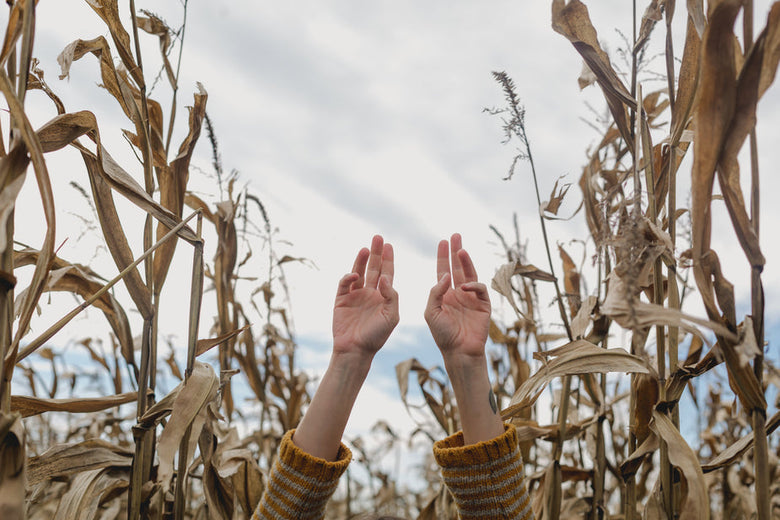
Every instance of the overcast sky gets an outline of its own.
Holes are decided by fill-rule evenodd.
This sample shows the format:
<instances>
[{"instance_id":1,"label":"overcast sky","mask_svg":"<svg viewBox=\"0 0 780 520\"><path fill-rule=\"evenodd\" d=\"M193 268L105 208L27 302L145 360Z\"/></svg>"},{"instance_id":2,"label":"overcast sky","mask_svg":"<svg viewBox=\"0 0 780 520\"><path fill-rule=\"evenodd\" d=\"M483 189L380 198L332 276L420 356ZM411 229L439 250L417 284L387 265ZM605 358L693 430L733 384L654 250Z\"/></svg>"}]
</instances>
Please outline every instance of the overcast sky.
<instances>
[{"instance_id":1,"label":"overcast sky","mask_svg":"<svg viewBox=\"0 0 780 520\"><path fill-rule=\"evenodd\" d=\"M439 359L421 318L428 291L434 281L436 241L459 231L486 284L504 258L489 224L511 236L513 214L517 214L530 261L547 269L529 167L523 162L512 180L503 180L516 149L502 145L501 120L483 113L483 108L503 105L503 95L490 72L504 70L513 78L526 109L527 127L544 199L558 177L575 184L561 212L569 215L579 203L578 181L588 146L600 136L580 118L594 119L586 103L603 112L601 95L594 86L581 92L576 84L582 63L571 44L550 28L550 2L486 1L374 1L356 0L269 2L250 0L203 2L189 1L178 104L191 104L197 81L209 92L208 109L218 135L224 168L240 170L242 180L264 202L282 241L281 252L309 259L312 264L287 266L294 320L307 367L325 366L329 352L330 310L337 281L351 266L355 253L379 232L396 247L396 284L401 300L401 325L378 360L384 367L360 405L351 432L367 427L375 417L367 410L381 404L388 414L401 414L390 367L413 354L433 364ZM74 64L69 80L59 81L56 56L71 40L109 34L85 2L40 2L35 53L52 88L64 98L67 110L95 110L110 152L130 169L134 159L118 130L129 126L115 103L97 86L97 61L89 56ZM773 235L780 211L770 198L780 193L776 128L780 117L780 96L775 84L759 104L759 145L762 175L762 243L768 263L764 273L769 321L780 312L780 250ZM79 216L89 216L68 180L88 184L77 154L67 151L58 155L59 167L53 174L58 205L63 211L57 243L69 236L60 256L87 263L94 253L78 235ZM595 27L617 66L627 71L617 52L631 28L631 3L624 0L588 1ZM749 296L748 266L731 232L716 233L712 240L743 303ZM582 214L570 221L548 223L553 244L587 236ZM181 1L135 2L160 14L174 27L181 25ZM54 115L53 107L41 96L31 96L27 105L38 125ZM212 160L203 135L192 165L208 172ZM149 37L144 48L148 79L156 73L156 42ZM165 323L183 323L182 304L167 304ZM769 1L756 2L756 26L764 25ZM165 85L157 85L151 94L167 105L171 96ZM200 175L192 174L196 190L216 192ZM35 218L35 204L19 209L19 219ZM186 116L180 112L175 143L182 138ZM114 272L113 263L92 266L108 276ZM684 23L685 3L678 3L676 23ZM492 293L494 308L507 310L497 294ZM644 92L664 86L651 80ZM659 25L653 49L657 51L662 30ZM184 326L167 331L185 337ZM572 245L573 254L582 255L581 246ZM675 46L682 48L680 28ZM680 185L690 182L682 171ZM35 188L28 178L26 193ZM732 229L726 218L722 229Z\"/></svg>"}]
</instances>

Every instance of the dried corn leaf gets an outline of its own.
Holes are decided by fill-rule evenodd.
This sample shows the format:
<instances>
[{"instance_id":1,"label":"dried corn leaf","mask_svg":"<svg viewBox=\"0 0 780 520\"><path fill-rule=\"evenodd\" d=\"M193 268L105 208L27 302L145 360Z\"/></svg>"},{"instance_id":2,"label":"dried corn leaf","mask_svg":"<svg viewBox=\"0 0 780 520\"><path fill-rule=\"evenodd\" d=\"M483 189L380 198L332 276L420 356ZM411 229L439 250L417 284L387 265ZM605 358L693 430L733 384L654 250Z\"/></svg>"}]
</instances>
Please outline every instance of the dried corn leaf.
<instances>
[{"instance_id":1,"label":"dried corn leaf","mask_svg":"<svg viewBox=\"0 0 780 520\"><path fill-rule=\"evenodd\" d=\"M196 440L200 435L200 430L195 428L195 424L199 416L203 416L207 410L206 405L216 397L219 384L219 380L210 365L196 361L193 371L189 378L185 381L172 404L171 415L160 436L157 450L159 459L158 480L164 492L169 489L173 474L174 460L181 441L188 432ZM204 425L200 421L200 429Z\"/></svg>"},{"instance_id":2,"label":"dried corn leaf","mask_svg":"<svg viewBox=\"0 0 780 520\"><path fill-rule=\"evenodd\" d=\"M696 519L710 519L710 509L709 498L703 472L696 453L692 450L670 419L666 415L654 410L651 428L666 443L670 463L679 468L687 485L681 487L688 490L681 498L680 520Z\"/></svg>"},{"instance_id":3,"label":"dried corn leaf","mask_svg":"<svg viewBox=\"0 0 780 520\"><path fill-rule=\"evenodd\" d=\"M409 376L411 371L428 371L416 358L411 358L396 365L395 369L402 402L408 408L407 396L408 392Z\"/></svg>"},{"instance_id":4,"label":"dried corn leaf","mask_svg":"<svg viewBox=\"0 0 780 520\"><path fill-rule=\"evenodd\" d=\"M94 116L91 112L85 111L59 114L44 124L36 131L44 153L47 153L58 150L68 145L81 136L96 129L96 121Z\"/></svg>"},{"instance_id":5,"label":"dried corn leaf","mask_svg":"<svg viewBox=\"0 0 780 520\"><path fill-rule=\"evenodd\" d=\"M128 392L119 395L91 398L81 398L49 399L16 395L11 395L11 410L20 412L24 418L50 411L59 411L73 413L89 413L104 410L137 400L137 392Z\"/></svg>"},{"instance_id":6,"label":"dried corn leaf","mask_svg":"<svg viewBox=\"0 0 780 520\"><path fill-rule=\"evenodd\" d=\"M46 284L45 291L62 291L71 292L79 295L85 300L89 299L103 287L103 283L97 281L97 275L85 266L69 263L55 256L51 266L50 277ZM108 291L92 304L102 311L120 344L123 356L129 365L134 365L133 341L129 323L126 313L119 303ZM36 262L39 255L38 251L30 249L25 249L14 253L14 264L16 268Z\"/></svg>"},{"instance_id":7,"label":"dried corn leaf","mask_svg":"<svg viewBox=\"0 0 780 520\"><path fill-rule=\"evenodd\" d=\"M577 314L581 306L580 280L580 276L575 264L567 252L559 245L559 254L563 264L564 278L564 291L569 304L570 315L573 319Z\"/></svg>"},{"instance_id":8,"label":"dried corn leaf","mask_svg":"<svg viewBox=\"0 0 780 520\"><path fill-rule=\"evenodd\" d=\"M635 435L638 444L642 444L650 434L650 424L659 395L658 381L653 377L647 374L637 374L632 383L632 392L634 396L633 418L632 423L632 430Z\"/></svg>"},{"instance_id":9,"label":"dried corn leaf","mask_svg":"<svg viewBox=\"0 0 780 520\"><path fill-rule=\"evenodd\" d=\"M559 179L556 179L554 186L551 192L549 200L543 202L541 207L542 215L546 212L556 215L571 185L570 183L565 184L559 189L558 187Z\"/></svg>"},{"instance_id":10,"label":"dried corn leaf","mask_svg":"<svg viewBox=\"0 0 780 520\"><path fill-rule=\"evenodd\" d=\"M709 342L709 340L695 325L708 328L717 334L736 340L736 336L720 323L695 317L674 309L664 307L660 305L639 301L629 302L624 281L613 271L608 276L609 289L605 299L600 308L601 313L612 318L623 327L634 330L640 330L660 324L677 327L694 334Z\"/></svg>"},{"instance_id":11,"label":"dried corn leaf","mask_svg":"<svg viewBox=\"0 0 780 520\"><path fill-rule=\"evenodd\" d=\"M634 44L634 52L638 52L646 44L650 37L650 35L657 22L661 20L663 16L663 11L662 6L666 3L665 0L651 0L642 16L642 19L637 38Z\"/></svg>"},{"instance_id":12,"label":"dried corn leaf","mask_svg":"<svg viewBox=\"0 0 780 520\"><path fill-rule=\"evenodd\" d=\"M571 322L572 338L577 339L584 337L591 320L591 315L598 304L598 300L596 296L590 295L580 307Z\"/></svg>"},{"instance_id":13,"label":"dried corn leaf","mask_svg":"<svg viewBox=\"0 0 780 520\"><path fill-rule=\"evenodd\" d=\"M620 472L623 479L627 480L637 473L642 464L647 457L658 451L659 446L657 436L652 433L636 448L634 452L630 454L620 466Z\"/></svg>"},{"instance_id":14,"label":"dried corn leaf","mask_svg":"<svg viewBox=\"0 0 780 520\"><path fill-rule=\"evenodd\" d=\"M114 202L113 193L109 185L100 174L100 170L97 160L88 154L81 154L87 168L93 199L105 242L119 271L123 271L134 262L134 256L126 236ZM150 291L144 282L137 268L130 271L123 280L133 301L142 317L147 318L151 317L153 313Z\"/></svg>"},{"instance_id":15,"label":"dried corn leaf","mask_svg":"<svg viewBox=\"0 0 780 520\"><path fill-rule=\"evenodd\" d=\"M245 326L214 338L202 339L197 341L196 351L195 355L199 356L216 346L224 342L237 336L246 330L249 329L250 325L245 325Z\"/></svg>"},{"instance_id":16,"label":"dried corn leaf","mask_svg":"<svg viewBox=\"0 0 780 520\"><path fill-rule=\"evenodd\" d=\"M702 42L701 65L698 109L696 113L696 137L694 143L694 159L692 173L691 233L693 269L697 285L706 309L711 318L718 315L714 300L712 283L701 267L702 257L710 250L711 220L711 202L715 171L724 139L735 109L736 77L733 24L742 4L741 0L722 0L712 8Z\"/></svg>"},{"instance_id":17,"label":"dried corn leaf","mask_svg":"<svg viewBox=\"0 0 780 520\"><path fill-rule=\"evenodd\" d=\"M109 468L102 468L83 472L76 475L71 481L68 491L61 497L54 520L80 520L86 518L95 518L98 509L105 496L113 494L118 491L124 491L129 485L126 471L119 471Z\"/></svg>"},{"instance_id":18,"label":"dried corn leaf","mask_svg":"<svg viewBox=\"0 0 780 520\"><path fill-rule=\"evenodd\" d=\"M514 274L516 263L514 262L502 265L498 268L491 282L491 287L507 299L512 307L519 316L524 316L524 315L517 305L514 298L514 290L512 286L511 279Z\"/></svg>"},{"instance_id":19,"label":"dried corn leaf","mask_svg":"<svg viewBox=\"0 0 780 520\"><path fill-rule=\"evenodd\" d=\"M675 98L675 103L671 116L670 143L673 147L678 145L682 139L684 130L688 127L691 116L695 110L696 95L699 84L701 44L701 33L697 33L693 19L689 16L682 59L678 75L678 83Z\"/></svg>"},{"instance_id":20,"label":"dried corn leaf","mask_svg":"<svg viewBox=\"0 0 780 520\"><path fill-rule=\"evenodd\" d=\"M111 467L122 468L129 468L132 463L133 451L101 439L89 439L77 444L59 444L52 447L39 456L31 457L28 462L28 480L31 487L47 480L68 477L81 472Z\"/></svg>"},{"instance_id":21,"label":"dried corn leaf","mask_svg":"<svg viewBox=\"0 0 780 520\"><path fill-rule=\"evenodd\" d=\"M87 2L105 23L109 30L120 58L126 69L128 70L139 87L144 87L145 83L141 69L136 65L131 48L131 43L129 35L122 25L119 13L118 0L87 0Z\"/></svg>"},{"instance_id":22,"label":"dried corn leaf","mask_svg":"<svg viewBox=\"0 0 780 520\"><path fill-rule=\"evenodd\" d=\"M739 180L739 166L737 156L746 138L756 124L756 109L758 100L774 79L780 57L780 4L776 3L770 11L766 26L757 39L739 73L735 87L733 115L725 134L718 164L718 177L722 193L739 241L751 265L755 267L762 267L765 263L756 232L747 211Z\"/></svg>"},{"instance_id":23,"label":"dried corn leaf","mask_svg":"<svg viewBox=\"0 0 780 520\"><path fill-rule=\"evenodd\" d=\"M120 81L113 63L109 46L107 41L102 35L92 40L76 40L69 44L60 54L57 59L61 69L60 80L68 77L73 62L78 60L88 53L95 55L100 61L102 85L117 101L125 114L129 119L134 120L134 108L132 98L126 97L120 86Z\"/></svg>"},{"instance_id":24,"label":"dried corn leaf","mask_svg":"<svg viewBox=\"0 0 780 520\"><path fill-rule=\"evenodd\" d=\"M184 200L189 174L189 166L193 151L199 137L206 106L207 94L202 86L198 84L199 93L195 94L194 106L190 109L189 126L189 131L181 145L177 157L168 165L157 168L160 197L160 204L177 217L181 218L184 205ZM177 241L169 241L161 246L154 254L154 282L155 292L159 294L161 290L177 245ZM157 230L158 240L171 229L162 223L158 223Z\"/></svg>"},{"instance_id":25,"label":"dried corn leaf","mask_svg":"<svg viewBox=\"0 0 780 520\"><path fill-rule=\"evenodd\" d=\"M149 11L143 10L145 16L141 16L137 17L138 28L148 33L158 37L161 57L170 85L176 88L176 78L168 57L169 50L171 46L171 30L163 20Z\"/></svg>"},{"instance_id":26,"label":"dried corn leaf","mask_svg":"<svg viewBox=\"0 0 780 520\"><path fill-rule=\"evenodd\" d=\"M524 408L533 404L549 382L559 377L582 374L593 373L623 372L636 373L649 373L653 372L643 359L632 355L620 348L604 349L583 340L577 340L566 345L557 351L557 357L544 363L542 367L518 388L507 407L501 412L504 419L510 418Z\"/></svg>"},{"instance_id":27,"label":"dried corn leaf","mask_svg":"<svg viewBox=\"0 0 780 520\"><path fill-rule=\"evenodd\" d=\"M26 517L25 506L25 433L22 421L19 415L15 413L8 414L0 412L0 512L2 512L3 520L22 520Z\"/></svg>"},{"instance_id":28,"label":"dried corn leaf","mask_svg":"<svg viewBox=\"0 0 780 520\"><path fill-rule=\"evenodd\" d=\"M687 6L689 17L693 24L700 38L703 35L707 22L704 11L703 0L687 0Z\"/></svg>"},{"instance_id":29,"label":"dried corn leaf","mask_svg":"<svg viewBox=\"0 0 780 520\"><path fill-rule=\"evenodd\" d=\"M609 108L622 137L628 143L632 142L629 120L626 107L636 108L636 102L615 72L610 63L609 58L599 44L596 31L590 20L587 8L580 0L552 0L552 26L554 30L567 38L584 59L590 69L597 76L597 81L603 92Z\"/></svg>"},{"instance_id":30,"label":"dried corn leaf","mask_svg":"<svg viewBox=\"0 0 780 520\"><path fill-rule=\"evenodd\" d=\"M739 461L746 452L753 446L754 438L754 433L752 431L729 446L708 462L702 465L703 472L706 473L731 465ZM766 432L767 436L771 435L780 425L780 411L779 411L766 421Z\"/></svg>"}]
</instances>

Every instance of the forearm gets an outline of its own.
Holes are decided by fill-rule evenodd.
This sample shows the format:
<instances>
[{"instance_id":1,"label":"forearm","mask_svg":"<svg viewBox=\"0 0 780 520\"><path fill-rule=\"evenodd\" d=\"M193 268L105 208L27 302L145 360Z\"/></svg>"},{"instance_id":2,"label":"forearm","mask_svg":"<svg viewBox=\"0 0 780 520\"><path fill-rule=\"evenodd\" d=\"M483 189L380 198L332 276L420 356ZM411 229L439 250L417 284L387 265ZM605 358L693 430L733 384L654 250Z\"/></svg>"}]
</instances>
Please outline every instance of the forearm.
<instances>
[{"instance_id":1,"label":"forearm","mask_svg":"<svg viewBox=\"0 0 780 520\"><path fill-rule=\"evenodd\" d=\"M486 356L445 355L444 362L458 406L463 434L464 443L468 445L493 439L503 434L504 430L503 422L499 413L489 380Z\"/></svg>"},{"instance_id":2,"label":"forearm","mask_svg":"<svg viewBox=\"0 0 780 520\"><path fill-rule=\"evenodd\" d=\"M294 444L311 455L330 461L336 460L345 428L359 391L368 373L373 356L360 354L350 355L334 353L327 369L317 389L309 407L295 432L293 439Z\"/></svg>"}]
</instances>

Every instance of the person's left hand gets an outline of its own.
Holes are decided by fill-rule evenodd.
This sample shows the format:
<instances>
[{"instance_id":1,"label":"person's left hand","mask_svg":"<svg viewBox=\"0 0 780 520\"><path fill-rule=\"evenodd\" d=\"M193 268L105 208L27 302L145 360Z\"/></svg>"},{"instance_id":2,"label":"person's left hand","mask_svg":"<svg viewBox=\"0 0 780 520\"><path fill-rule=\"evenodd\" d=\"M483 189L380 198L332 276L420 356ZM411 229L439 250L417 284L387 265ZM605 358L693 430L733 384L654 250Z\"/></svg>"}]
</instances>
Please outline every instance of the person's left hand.
<instances>
[{"instance_id":1,"label":"person's left hand","mask_svg":"<svg viewBox=\"0 0 780 520\"><path fill-rule=\"evenodd\" d=\"M333 312L333 354L358 354L372 356L382 347L399 320L398 301L398 294L393 288L394 261L392 245L384 242L382 236L376 235L372 240L371 249L364 248L359 251L353 266L352 272L344 276L339 283Z\"/></svg>"}]
</instances>

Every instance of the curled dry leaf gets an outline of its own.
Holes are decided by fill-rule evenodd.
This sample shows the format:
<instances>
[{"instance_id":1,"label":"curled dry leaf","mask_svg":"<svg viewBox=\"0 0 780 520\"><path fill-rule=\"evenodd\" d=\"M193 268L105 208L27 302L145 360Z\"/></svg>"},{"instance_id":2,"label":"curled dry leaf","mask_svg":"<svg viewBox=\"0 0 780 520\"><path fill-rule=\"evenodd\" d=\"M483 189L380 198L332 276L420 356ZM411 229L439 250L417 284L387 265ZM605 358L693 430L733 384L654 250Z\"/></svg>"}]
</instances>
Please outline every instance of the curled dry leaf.
<instances>
[{"instance_id":1,"label":"curled dry leaf","mask_svg":"<svg viewBox=\"0 0 780 520\"><path fill-rule=\"evenodd\" d=\"M237 336L246 330L249 329L250 325L245 325L245 326L217 337L198 340L195 355L199 356L216 346L224 342Z\"/></svg>"},{"instance_id":2,"label":"curled dry leaf","mask_svg":"<svg viewBox=\"0 0 780 520\"><path fill-rule=\"evenodd\" d=\"M159 465L158 472L158 481L165 493L170 488L174 465L174 460L181 441L187 434L191 435L191 439L197 440L204 423L208 404L216 398L219 385L219 379L210 365L196 361L194 369L189 378L183 383L172 404L170 417L160 436L158 446Z\"/></svg>"},{"instance_id":3,"label":"curled dry leaf","mask_svg":"<svg viewBox=\"0 0 780 520\"><path fill-rule=\"evenodd\" d=\"M21 413L24 418L50 411L59 411L73 413L89 413L103 410L135 401L137 397L137 392L128 392L119 395L91 398L49 399L16 395L11 395L11 410Z\"/></svg>"},{"instance_id":4,"label":"curled dry leaf","mask_svg":"<svg viewBox=\"0 0 780 520\"><path fill-rule=\"evenodd\" d=\"M531 405L536 401L543 390L544 386L556 378L571 375L594 373L622 372L633 373L649 373L653 372L643 359L632 355L620 348L604 349L584 340L576 340L555 351L556 357L546 363L524 383L520 386L511 399L509 404L501 413L504 419L514 416L518 411Z\"/></svg>"},{"instance_id":5,"label":"curled dry leaf","mask_svg":"<svg viewBox=\"0 0 780 520\"><path fill-rule=\"evenodd\" d=\"M541 211L543 216L545 212L557 215L561 204L571 185L570 183L565 184L559 188L558 187L559 180L557 178L550 195L550 199L542 203Z\"/></svg>"},{"instance_id":6,"label":"curled dry leaf","mask_svg":"<svg viewBox=\"0 0 780 520\"><path fill-rule=\"evenodd\" d=\"M128 70L139 87L143 87L145 84L142 71L136 64L131 47L131 43L129 35L122 24L119 13L118 0L87 0L87 2L100 17L104 21L110 32L114 43L124 67Z\"/></svg>"},{"instance_id":7,"label":"curled dry leaf","mask_svg":"<svg viewBox=\"0 0 780 520\"><path fill-rule=\"evenodd\" d=\"M605 299L600 308L601 313L612 318L623 327L634 330L641 330L659 324L678 327L699 336L709 344L709 339L696 325L707 328L722 336L736 339L736 336L720 323L695 317L678 310L664 307L660 305L639 301L629 302L625 284L614 270L608 276L609 288Z\"/></svg>"},{"instance_id":8,"label":"curled dry leaf","mask_svg":"<svg viewBox=\"0 0 780 520\"><path fill-rule=\"evenodd\" d=\"M765 264L765 259L761 251L759 241L746 207L740 184L737 156L751 130L755 127L757 103L763 93L774 80L780 56L780 4L775 3L770 11L766 26L756 40L739 73L734 90L733 109L728 127L725 132L718 162L718 178L722 193L739 241L751 265L759 268Z\"/></svg>"},{"instance_id":9,"label":"curled dry leaf","mask_svg":"<svg viewBox=\"0 0 780 520\"><path fill-rule=\"evenodd\" d=\"M53 446L40 455L30 458L28 462L28 480L30 487L46 481L70 476L85 471L112 467L119 468L129 468L132 462L133 451L102 439L89 439L76 444L58 444Z\"/></svg>"},{"instance_id":10,"label":"curled dry leaf","mask_svg":"<svg viewBox=\"0 0 780 520\"><path fill-rule=\"evenodd\" d=\"M184 201L189 175L189 166L193 151L199 137L205 112L207 95L202 85L198 84L199 93L195 94L194 106L190 109L189 130L187 135L181 145L177 157L170 163L157 168L157 175L160 193L160 204L177 217L181 218L184 205ZM161 290L176 248L177 241L169 241L156 251L154 257L154 291L159 294ZM157 240L165 235L171 228L162 223L158 223L157 230Z\"/></svg>"},{"instance_id":11,"label":"curled dry leaf","mask_svg":"<svg viewBox=\"0 0 780 520\"><path fill-rule=\"evenodd\" d=\"M554 30L566 37L580 54L596 77L597 81L603 92L611 113L624 140L628 143L632 142L629 121L626 107L636 107L636 102L615 72L606 53L602 49L598 41L597 33L590 20L587 8L580 0L552 0L552 25Z\"/></svg>"},{"instance_id":12,"label":"curled dry leaf","mask_svg":"<svg viewBox=\"0 0 780 520\"><path fill-rule=\"evenodd\" d=\"M75 520L85 518L95 518L100 504L104 501L104 497L109 496L114 493L126 490L129 485L128 472L116 470L111 468L105 468L85 471L77 474L70 482L70 486L68 490L60 499L54 520Z\"/></svg>"},{"instance_id":13,"label":"curled dry leaf","mask_svg":"<svg viewBox=\"0 0 780 520\"><path fill-rule=\"evenodd\" d=\"M102 35L92 40L76 40L69 44L60 54L57 59L61 69L59 79L64 79L69 76L72 63L80 59L88 53L95 55L100 61L102 85L119 103L126 116L130 119L134 120L133 99L125 96L120 86L120 79L117 75L111 55L111 51L107 41Z\"/></svg>"},{"instance_id":14,"label":"curled dry leaf","mask_svg":"<svg viewBox=\"0 0 780 520\"><path fill-rule=\"evenodd\" d=\"M136 17L139 29L158 37L161 57L170 85L176 88L176 77L168 57L171 44L171 30L163 20L149 11L143 10L145 16Z\"/></svg>"},{"instance_id":15,"label":"curled dry leaf","mask_svg":"<svg viewBox=\"0 0 780 520\"><path fill-rule=\"evenodd\" d=\"M681 488L687 490L681 499L680 520L704 519L708 520L710 516L710 509L709 498L703 472L697 456L668 417L656 410L653 414L653 420L650 427L667 445L670 463L679 468L686 484Z\"/></svg>"},{"instance_id":16,"label":"curled dry leaf","mask_svg":"<svg viewBox=\"0 0 780 520\"><path fill-rule=\"evenodd\" d=\"M691 206L692 227L691 232L693 271L700 294L711 319L715 319L718 313L714 302L712 282L701 266L702 257L710 251L711 219L711 203L715 172L722 145L735 108L736 74L734 61L733 24L743 2L737 0L725 0L715 5L711 12L702 42L699 100L696 116L696 137L694 141L694 158L692 171Z\"/></svg>"}]
</instances>

